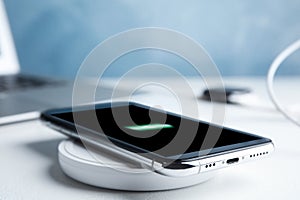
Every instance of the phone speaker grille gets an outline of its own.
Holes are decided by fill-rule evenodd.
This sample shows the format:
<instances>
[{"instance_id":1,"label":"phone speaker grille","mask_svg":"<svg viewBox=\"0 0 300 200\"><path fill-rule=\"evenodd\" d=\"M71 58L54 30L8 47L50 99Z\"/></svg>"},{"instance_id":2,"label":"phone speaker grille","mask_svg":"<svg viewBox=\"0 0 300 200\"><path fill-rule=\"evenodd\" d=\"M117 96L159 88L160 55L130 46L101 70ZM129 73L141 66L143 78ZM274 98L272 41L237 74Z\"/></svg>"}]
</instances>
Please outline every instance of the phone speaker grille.
<instances>
[{"instance_id":1,"label":"phone speaker grille","mask_svg":"<svg viewBox=\"0 0 300 200\"><path fill-rule=\"evenodd\" d=\"M265 152L261 152L256 154L252 154L251 153L250 158L257 157L261 156L266 155L270 152L267 151Z\"/></svg>"}]
</instances>

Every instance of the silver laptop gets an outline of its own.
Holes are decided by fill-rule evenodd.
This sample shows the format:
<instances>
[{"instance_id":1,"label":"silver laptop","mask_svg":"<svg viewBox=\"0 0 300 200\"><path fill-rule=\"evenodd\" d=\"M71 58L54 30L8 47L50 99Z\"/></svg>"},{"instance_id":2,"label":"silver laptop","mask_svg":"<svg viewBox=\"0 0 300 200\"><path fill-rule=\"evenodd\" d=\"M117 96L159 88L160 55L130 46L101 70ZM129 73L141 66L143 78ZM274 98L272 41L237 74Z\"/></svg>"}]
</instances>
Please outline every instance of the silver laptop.
<instances>
[{"instance_id":1,"label":"silver laptop","mask_svg":"<svg viewBox=\"0 0 300 200\"><path fill-rule=\"evenodd\" d=\"M72 93L73 85L71 81L53 80L40 77L26 76L19 73L20 69L13 40L8 21L3 0L0 0L0 125L11 123L38 118L40 111L51 108L70 106L72 105ZM102 90L99 100L109 97L111 90L108 88Z\"/></svg>"}]
</instances>

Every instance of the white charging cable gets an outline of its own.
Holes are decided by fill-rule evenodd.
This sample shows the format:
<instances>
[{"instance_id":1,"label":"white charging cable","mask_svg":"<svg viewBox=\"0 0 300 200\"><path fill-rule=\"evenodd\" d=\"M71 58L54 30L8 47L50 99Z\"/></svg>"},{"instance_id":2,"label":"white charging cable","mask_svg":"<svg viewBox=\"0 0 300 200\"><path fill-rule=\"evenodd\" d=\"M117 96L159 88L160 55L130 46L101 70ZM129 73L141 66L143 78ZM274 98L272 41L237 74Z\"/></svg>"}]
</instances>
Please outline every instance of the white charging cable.
<instances>
[{"instance_id":1,"label":"white charging cable","mask_svg":"<svg viewBox=\"0 0 300 200\"><path fill-rule=\"evenodd\" d=\"M277 56L271 65L268 72L267 79L267 86L269 95L271 99L278 111L282 113L285 117L299 126L300 126L300 122L287 112L285 108L284 107L280 105L278 100L275 96L273 82L274 84L274 78L276 73L282 62L286 60L287 56L288 57L300 48L300 40L297 40L289 46Z\"/></svg>"}]
</instances>

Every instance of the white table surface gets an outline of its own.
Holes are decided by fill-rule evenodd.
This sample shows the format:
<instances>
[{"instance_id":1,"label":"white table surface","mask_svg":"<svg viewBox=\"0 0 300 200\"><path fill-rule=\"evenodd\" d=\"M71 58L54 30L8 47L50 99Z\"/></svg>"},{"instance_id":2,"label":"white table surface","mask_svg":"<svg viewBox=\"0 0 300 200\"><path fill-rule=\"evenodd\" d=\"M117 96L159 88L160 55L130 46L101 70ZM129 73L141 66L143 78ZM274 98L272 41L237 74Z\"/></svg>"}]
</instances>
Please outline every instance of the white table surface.
<instances>
[{"instance_id":1,"label":"white table surface","mask_svg":"<svg viewBox=\"0 0 300 200\"><path fill-rule=\"evenodd\" d=\"M86 185L73 180L63 174L58 163L57 146L64 136L43 126L38 120L8 125L0 127L0 200L13 199L70 199L74 200L79 199L179 199L228 199L232 200L261 199L300 199L300 128L291 123L279 114L273 111L272 105L265 109L252 107L244 107L231 105L226 107L226 116L225 125L271 138L276 146L276 150L270 157L257 161L220 170L217 176L210 181L191 187L172 191L152 192L130 192L107 190ZM270 103L267 97L264 79L256 78L232 78L225 81L231 85L251 87L257 95L266 103ZM297 86L287 81L283 81L279 86L282 93L297 92ZM209 103L198 101L199 108L203 110L209 108ZM199 118L206 119L208 115L204 114ZM141 100L145 97L140 96Z\"/></svg>"}]
</instances>

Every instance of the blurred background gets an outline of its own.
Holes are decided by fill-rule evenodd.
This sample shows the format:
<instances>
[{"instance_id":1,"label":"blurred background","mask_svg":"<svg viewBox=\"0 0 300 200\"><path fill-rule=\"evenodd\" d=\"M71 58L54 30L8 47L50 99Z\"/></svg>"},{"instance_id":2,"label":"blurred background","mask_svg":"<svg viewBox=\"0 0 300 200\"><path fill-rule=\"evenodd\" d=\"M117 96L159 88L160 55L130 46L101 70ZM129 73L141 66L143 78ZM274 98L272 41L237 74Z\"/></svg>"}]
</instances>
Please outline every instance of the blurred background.
<instances>
[{"instance_id":1,"label":"blurred background","mask_svg":"<svg viewBox=\"0 0 300 200\"><path fill-rule=\"evenodd\" d=\"M289 44L300 38L300 0L278 1L271 0L219 1L213 0L209 1L193 0L184 1L180 0L108 0L53 0L49 1L31 0L22 1L16 0L5 0L5 2L21 65L24 73L55 76L70 78L74 77L82 61L93 48L99 43L110 36L132 28L153 26L169 28L183 33L191 37L201 44L210 54L224 76L248 75L259 76L266 75L269 66L274 58ZM187 63L173 56L156 51L144 51L130 55L117 65L122 65L122 69L126 70L136 65L151 62L157 62L166 64L182 69ZM300 71L296 64L300 62L298 56L289 60L288 64L291 72ZM118 67L112 67L107 76L118 76ZM191 73L188 69L185 74L190 75Z\"/></svg>"}]
</instances>

